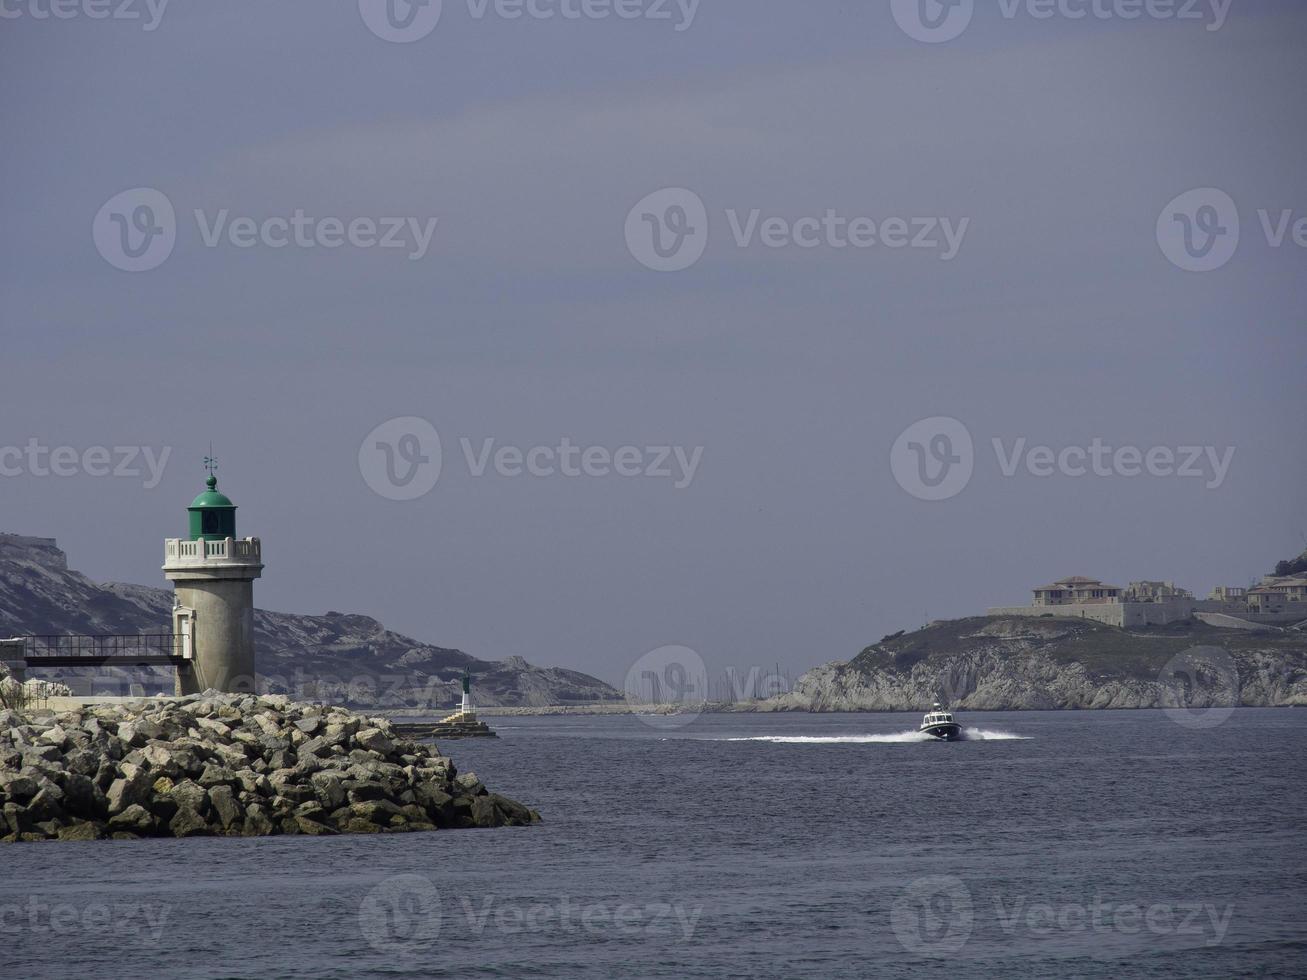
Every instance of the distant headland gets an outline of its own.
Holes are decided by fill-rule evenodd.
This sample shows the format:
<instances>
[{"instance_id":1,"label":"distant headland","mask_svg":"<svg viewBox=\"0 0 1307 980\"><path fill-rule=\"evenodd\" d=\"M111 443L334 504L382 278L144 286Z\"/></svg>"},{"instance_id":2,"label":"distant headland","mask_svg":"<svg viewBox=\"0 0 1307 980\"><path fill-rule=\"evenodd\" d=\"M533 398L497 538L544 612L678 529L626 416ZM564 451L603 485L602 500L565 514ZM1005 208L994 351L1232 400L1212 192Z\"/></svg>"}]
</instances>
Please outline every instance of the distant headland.
<instances>
[{"instance_id":1,"label":"distant headland","mask_svg":"<svg viewBox=\"0 0 1307 980\"><path fill-rule=\"evenodd\" d=\"M1203 601L1171 582L1137 581L1121 588L1086 576L1072 576L1033 589L1033 601L1028 606L991 608L985 616L934 622L919 630L888 635L847 661L830 662L805 673L790 692L749 707L755 710L860 711L915 711L939 698L960 709L992 710L1130 708L1236 706L1307 706L1307 555L1306 551L1248 587L1218 587Z\"/></svg>"}]
</instances>

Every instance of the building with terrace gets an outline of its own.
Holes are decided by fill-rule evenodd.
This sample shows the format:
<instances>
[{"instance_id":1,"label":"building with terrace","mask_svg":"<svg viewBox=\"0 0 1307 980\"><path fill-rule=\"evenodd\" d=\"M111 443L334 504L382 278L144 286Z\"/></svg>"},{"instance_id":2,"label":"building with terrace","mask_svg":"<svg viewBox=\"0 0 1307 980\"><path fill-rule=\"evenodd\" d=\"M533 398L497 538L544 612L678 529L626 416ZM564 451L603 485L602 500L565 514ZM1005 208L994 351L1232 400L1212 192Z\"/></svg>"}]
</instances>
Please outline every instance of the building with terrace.
<instances>
[{"instance_id":1,"label":"building with terrace","mask_svg":"<svg viewBox=\"0 0 1307 980\"><path fill-rule=\"evenodd\" d=\"M1106 585L1099 580L1082 576L1072 576L1032 590L1034 595L1033 606L1046 606L1091 603L1096 604L1117 602L1123 590L1119 586Z\"/></svg>"},{"instance_id":2,"label":"building with terrace","mask_svg":"<svg viewBox=\"0 0 1307 980\"><path fill-rule=\"evenodd\" d=\"M1196 600L1192 592L1169 582L1146 580L1133 581L1125 588L1107 584L1096 578L1072 576L1033 589L1033 600L1028 607L991 607L986 613L991 616L1070 617L1089 619L1117 627L1157 626L1213 614L1263 624L1307 622L1307 575L1265 577L1261 584L1247 589L1223 586L1216 588L1206 600Z\"/></svg>"},{"instance_id":3,"label":"building with terrace","mask_svg":"<svg viewBox=\"0 0 1307 980\"><path fill-rule=\"evenodd\" d=\"M1242 587L1224 586L1217 586L1211 592L1208 597L1208 601L1225 602L1246 602L1247 588Z\"/></svg>"},{"instance_id":4,"label":"building with terrace","mask_svg":"<svg viewBox=\"0 0 1307 980\"><path fill-rule=\"evenodd\" d=\"M1265 614L1291 614L1307 619L1307 576L1290 576L1284 577L1266 576L1260 585L1247 590L1246 601L1250 612Z\"/></svg>"},{"instance_id":5,"label":"building with terrace","mask_svg":"<svg viewBox=\"0 0 1307 980\"><path fill-rule=\"evenodd\" d=\"M1162 602L1178 600L1191 600L1195 597L1189 590L1178 587L1172 582L1150 581L1144 580L1130 583L1126 590L1122 593L1120 600L1124 602Z\"/></svg>"}]
</instances>

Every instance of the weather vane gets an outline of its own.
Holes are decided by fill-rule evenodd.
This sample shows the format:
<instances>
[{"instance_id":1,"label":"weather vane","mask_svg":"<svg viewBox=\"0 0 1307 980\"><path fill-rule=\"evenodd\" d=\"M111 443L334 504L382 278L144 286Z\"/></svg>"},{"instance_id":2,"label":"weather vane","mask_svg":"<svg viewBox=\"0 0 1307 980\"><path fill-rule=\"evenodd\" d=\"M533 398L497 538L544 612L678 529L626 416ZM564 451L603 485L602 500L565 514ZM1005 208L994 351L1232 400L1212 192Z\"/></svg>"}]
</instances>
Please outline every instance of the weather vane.
<instances>
[{"instance_id":1,"label":"weather vane","mask_svg":"<svg viewBox=\"0 0 1307 980\"><path fill-rule=\"evenodd\" d=\"M209 453L204 459L204 467L211 477L215 475L218 467L218 461L212 452L212 445L210 442Z\"/></svg>"}]
</instances>

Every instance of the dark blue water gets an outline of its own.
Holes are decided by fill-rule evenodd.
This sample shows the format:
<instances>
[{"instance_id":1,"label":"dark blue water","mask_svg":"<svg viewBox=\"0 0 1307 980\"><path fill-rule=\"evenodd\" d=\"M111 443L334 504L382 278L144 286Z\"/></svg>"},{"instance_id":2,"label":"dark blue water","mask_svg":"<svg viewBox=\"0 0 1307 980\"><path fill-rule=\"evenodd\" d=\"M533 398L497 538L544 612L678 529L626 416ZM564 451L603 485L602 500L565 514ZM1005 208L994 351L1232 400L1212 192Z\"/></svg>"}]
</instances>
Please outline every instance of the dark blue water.
<instances>
[{"instance_id":1,"label":"dark blue water","mask_svg":"<svg viewBox=\"0 0 1307 980\"><path fill-rule=\"evenodd\" d=\"M0 973L7 977L324 977L382 976L703 977L1210 977L1307 975L1307 823L1303 818L1307 711L1244 709L1210 729L1180 724L1160 711L985 714L961 719L974 730L1023 736L926 745L896 734L915 727L917 715L707 716L684 729L661 732L633 718L500 718L501 739L448 744L459 766L542 811L546 823L533 828L374 837L238 839L10 845L0 849ZM733 741L760 736L833 738L853 741Z\"/></svg>"}]
</instances>

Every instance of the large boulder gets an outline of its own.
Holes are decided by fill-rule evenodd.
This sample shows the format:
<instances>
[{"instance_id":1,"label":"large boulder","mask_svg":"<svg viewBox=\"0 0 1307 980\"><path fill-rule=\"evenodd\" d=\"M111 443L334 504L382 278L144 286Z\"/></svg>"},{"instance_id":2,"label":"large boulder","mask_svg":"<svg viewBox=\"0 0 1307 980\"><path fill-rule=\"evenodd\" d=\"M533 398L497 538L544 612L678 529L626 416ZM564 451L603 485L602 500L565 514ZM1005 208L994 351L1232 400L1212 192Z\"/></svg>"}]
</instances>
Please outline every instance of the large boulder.
<instances>
[{"instance_id":1,"label":"large boulder","mask_svg":"<svg viewBox=\"0 0 1307 980\"><path fill-rule=\"evenodd\" d=\"M224 831L230 832L234 829L238 829L244 823L244 814L230 786L224 785L217 785L209 787L208 794L211 808L214 815Z\"/></svg>"},{"instance_id":2,"label":"large boulder","mask_svg":"<svg viewBox=\"0 0 1307 980\"><path fill-rule=\"evenodd\" d=\"M16 803L25 803L35 796L39 788L37 781L30 775L12 771L0 770L0 793L7 799Z\"/></svg>"},{"instance_id":3,"label":"large boulder","mask_svg":"<svg viewBox=\"0 0 1307 980\"><path fill-rule=\"evenodd\" d=\"M206 820L195 810L187 806L179 808L167 825L172 835L179 838L210 835L212 831Z\"/></svg>"},{"instance_id":4,"label":"large boulder","mask_svg":"<svg viewBox=\"0 0 1307 980\"><path fill-rule=\"evenodd\" d=\"M57 838L62 841L75 841L98 840L103 839L105 835L104 827L99 823L91 821L80 821L60 828L57 832Z\"/></svg>"},{"instance_id":5,"label":"large boulder","mask_svg":"<svg viewBox=\"0 0 1307 980\"><path fill-rule=\"evenodd\" d=\"M67 774L64 785L65 805L69 814L89 819L105 819L108 814L108 802L106 796L89 776L74 772Z\"/></svg>"},{"instance_id":6,"label":"large boulder","mask_svg":"<svg viewBox=\"0 0 1307 980\"><path fill-rule=\"evenodd\" d=\"M135 770L129 775L115 779L106 794L108 813L112 815L119 814L134 805L142 805L148 801L153 783L148 770Z\"/></svg>"},{"instance_id":7,"label":"large boulder","mask_svg":"<svg viewBox=\"0 0 1307 980\"><path fill-rule=\"evenodd\" d=\"M124 831L143 836L152 834L156 828L157 824L155 818L144 806L135 803L110 818L108 824L110 831Z\"/></svg>"},{"instance_id":8,"label":"large boulder","mask_svg":"<svg viewBox=\"0 0 1307 980\"><path fill-rule=\"evenodd\" d=\"M189 810L201 815L207 813L209 805L209 794L207 790L194 781L184 780L176 785L166 794L179 809Z\"/></svg>"}]
</instances>

